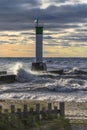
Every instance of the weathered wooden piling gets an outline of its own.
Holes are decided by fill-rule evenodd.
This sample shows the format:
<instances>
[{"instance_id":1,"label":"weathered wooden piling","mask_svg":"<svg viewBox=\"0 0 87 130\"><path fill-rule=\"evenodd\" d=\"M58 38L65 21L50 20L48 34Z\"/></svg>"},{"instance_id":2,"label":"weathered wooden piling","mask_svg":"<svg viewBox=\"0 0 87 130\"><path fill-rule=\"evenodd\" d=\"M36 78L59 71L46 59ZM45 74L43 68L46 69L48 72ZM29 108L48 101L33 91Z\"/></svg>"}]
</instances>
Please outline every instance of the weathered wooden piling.
<instances>
[{"instance_id":1,"label":"weathered wooden piling","mask_svg":"<svg viewBox=\"0 0 87 130\"><path fill-rule=\"evenodd\" d=\"M51 119L52 117L52 103L48 103L48 118Z\"/></svg>"},{"instance_id":2,"label":"weathered wooden piling","mask_svg":"<svg viewBox=\"0 0 87 130\"><path fill-rule=\"evenodd\" d=\"M60 117L64 117L65 115L65 103L64 102L60 102L59 105L59 110L57 106L54 106L53 108L52 103L48 103L48 107L47 108L43 107L41 108L40 104L38 103L35 108L31 107L28 109L28 105L24 104L23 109L19 107L19 109L18 107L16 111L15 107L17 107L15 105L11 105L10 109L4 108L6 109L2 109L2 106L0 106L0 115L3 114L7 114L12 113L10 114L15 114L19 117L24 117L24 119L27 119L29 115L31 117L35 116L36 118L36 119L40 120L41 119L52 119L54 116L56 118L59 113Z\"/></svg>"},{"instance_id":3,"label":"weathered wooden piling","mask_svg":"<svg viewBox=\"0 0 87 130\"><path fill-rule=\"evenodd\" d=\"M2 112L2 106L0 106L0 115Z\"/></svg>"},{"instance_id":4,"label":"weathered wooden piling","mask_svg":"<svg viewBox=\"0 0 87 130\"><path fill-rule=\"evenodd\" d=\"M40 104L38 104L40 103L36 104L36 118L39 119L40 119Z\"/></svg>"},{"instance_id":5,"label":"weathered wooden piling","mask_svg":"<svg viewBox=\"0 0 87 130\"><path fill-rule=\"evenodd\" d=\"M65 103L64 102L60 102L59 104L60 116L63 117L64 117L65 113Z\"/></svg>"},{"instance_id":6,"label":"weathered wooden piling","mask_svg":"<svg viewBox=\"0 0 87 130\"><path fill-rule=\"evenodd\" d=\"M11 114L15 113L15 105L11 105Z\"/></svg>"}]
</instances>

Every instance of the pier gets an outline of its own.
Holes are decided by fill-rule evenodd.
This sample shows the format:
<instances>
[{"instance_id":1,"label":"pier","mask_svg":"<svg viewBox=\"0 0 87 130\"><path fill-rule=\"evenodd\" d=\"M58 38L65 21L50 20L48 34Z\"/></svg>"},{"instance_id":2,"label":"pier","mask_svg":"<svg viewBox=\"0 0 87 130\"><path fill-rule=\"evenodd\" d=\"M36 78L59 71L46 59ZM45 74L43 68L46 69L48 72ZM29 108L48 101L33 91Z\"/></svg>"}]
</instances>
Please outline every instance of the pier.
<instances>
[{"instance_id":1,"label":"pier","mask_svg":"<svg viewBox=\"0 0 87 130\"><path fill-rule=\"evenodd\" d=\"M10 83L15 81L16 75L12 74L8 74L7 71L0 71L0 84L5 83Z\"/></svg>"}]
</instances>

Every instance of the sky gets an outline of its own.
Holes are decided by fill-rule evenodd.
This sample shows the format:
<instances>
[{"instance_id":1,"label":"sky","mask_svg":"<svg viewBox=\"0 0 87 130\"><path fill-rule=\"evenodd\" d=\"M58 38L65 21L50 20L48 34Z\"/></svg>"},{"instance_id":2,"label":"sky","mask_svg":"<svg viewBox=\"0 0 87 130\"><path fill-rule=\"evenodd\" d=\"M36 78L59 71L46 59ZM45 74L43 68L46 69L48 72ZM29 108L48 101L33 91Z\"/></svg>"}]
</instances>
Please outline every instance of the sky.
<instances>
[{"instance_id":1,"label":"sky","mask_svg":"<svg viewBox=\"0 0 87 130\"><path fill-rule=\"evenodd\" d=\"M38 18L40 23L43 24L44 28L43 43L43 56L46 57L87 57L87 0L0 0L0 57L35 57L35 25L34 21L37 17Z\"/></svg>"}]
</instances>

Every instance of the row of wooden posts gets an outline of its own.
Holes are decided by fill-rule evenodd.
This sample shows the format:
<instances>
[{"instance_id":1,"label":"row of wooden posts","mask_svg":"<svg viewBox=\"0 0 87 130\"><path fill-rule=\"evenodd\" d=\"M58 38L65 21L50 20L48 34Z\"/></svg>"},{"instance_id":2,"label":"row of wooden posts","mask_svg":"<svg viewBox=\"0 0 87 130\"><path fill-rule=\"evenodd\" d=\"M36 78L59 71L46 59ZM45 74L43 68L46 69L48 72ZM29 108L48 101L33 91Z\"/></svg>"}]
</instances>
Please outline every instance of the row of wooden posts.
<instances>
[{"instance_id":1,"label":"row of wooden posts","mask_svg":"<svg viewBox=\"0 0 87 130\"><path fill-rule=\"evenodd\" d=\"M11 105L10 110L8 109L3 109L1 105L0 108L0 114L7 114L11 113L12 114L16 114L20 116L22 115L26 116L30 115L34 115L38 116L38 118L43 115L44 115L48 114L46 115L55 114L57 116L58 115L62 117L64 117L65 113L65 103L64 102L60 102L59 105L59 109L58 106L56 106L52 107L52 103L48 103L48 108L42 107L42 109L39 103L35 105L35 108L31 107L29 108L31 109L28 109L28 105L24 105L22 110L22 108L17 108L16 110L16 105Z\"/></svg>"}]
</instances>

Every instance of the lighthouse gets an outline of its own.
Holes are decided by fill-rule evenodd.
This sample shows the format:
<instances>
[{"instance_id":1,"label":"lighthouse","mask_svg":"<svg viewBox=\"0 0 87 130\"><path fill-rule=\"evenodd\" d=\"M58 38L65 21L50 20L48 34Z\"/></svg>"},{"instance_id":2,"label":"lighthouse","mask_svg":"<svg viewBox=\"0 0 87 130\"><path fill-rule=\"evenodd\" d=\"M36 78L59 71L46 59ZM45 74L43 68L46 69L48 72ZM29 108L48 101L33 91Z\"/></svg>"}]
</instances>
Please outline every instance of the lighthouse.
<instances>
[{"instance_id":1,"label":"lighthouse","mask_svg":"<svg viewBox=\"0 0 87 130\"><path fill-rule=\"evenodd\" d=\"M32 63L32 67L31 70L40 71L45 71L47 69L46 64L47 63L43 63L43 25L40 24L38 20L37 18L35 22L36 22L35 28L36 38L36 58L34 63Z\"/></svg>"}]
</instances>

